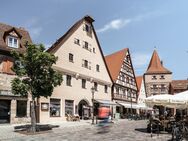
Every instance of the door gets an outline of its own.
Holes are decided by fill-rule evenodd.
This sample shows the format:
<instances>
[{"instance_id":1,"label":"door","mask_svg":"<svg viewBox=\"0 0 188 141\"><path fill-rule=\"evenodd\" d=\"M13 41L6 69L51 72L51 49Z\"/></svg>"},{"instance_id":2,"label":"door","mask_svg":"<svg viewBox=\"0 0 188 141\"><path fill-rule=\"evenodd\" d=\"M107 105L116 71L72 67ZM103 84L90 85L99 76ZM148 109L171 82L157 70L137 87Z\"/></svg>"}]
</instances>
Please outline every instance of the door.
<instances>
[{"instance_id":1,"label":"door","mask_svg":"<svg viewBox=\"0 0 188 141\"><path fill-rule=\"evenodd\" d=\"M10 121L10 105L11 101L9 100L0 100L0 123L9 123Z\"/></svg>"}]
</instances>

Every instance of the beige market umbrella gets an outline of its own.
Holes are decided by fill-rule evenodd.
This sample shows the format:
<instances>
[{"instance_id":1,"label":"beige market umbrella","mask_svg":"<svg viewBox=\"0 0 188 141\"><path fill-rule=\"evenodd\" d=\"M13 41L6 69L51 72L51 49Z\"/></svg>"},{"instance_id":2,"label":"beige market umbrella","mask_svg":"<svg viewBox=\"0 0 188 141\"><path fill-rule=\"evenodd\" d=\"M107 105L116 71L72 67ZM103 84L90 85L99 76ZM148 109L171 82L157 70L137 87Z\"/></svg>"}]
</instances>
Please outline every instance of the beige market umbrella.
<instances>
[{"instance_id":1,"label":"beige market umbrella","mask_svg":"<svg viewBox=\"0 0 188 141\"><path fill-rule=\"evenodd\" d=\"M150 106L148 107L154 107L152 106L157 105L166 106L170 104L170 99L171 99L173 95L167 94L163 94L159 95L156 95L145 98L145 101L146 105Z\"/></svg>"},{"instance_id":2,"label":"beige market umbrella","mask_svg":"<svg viewBox=\"0 0 188 141\"><path fill-rule=\"evenodd\" d=\"M174 95L173 96L170 100L170 104L168 105L167 106L167 107L181 109L186 109L188 105L188 91L185 91Z\"/></svg>"}]
</instances>

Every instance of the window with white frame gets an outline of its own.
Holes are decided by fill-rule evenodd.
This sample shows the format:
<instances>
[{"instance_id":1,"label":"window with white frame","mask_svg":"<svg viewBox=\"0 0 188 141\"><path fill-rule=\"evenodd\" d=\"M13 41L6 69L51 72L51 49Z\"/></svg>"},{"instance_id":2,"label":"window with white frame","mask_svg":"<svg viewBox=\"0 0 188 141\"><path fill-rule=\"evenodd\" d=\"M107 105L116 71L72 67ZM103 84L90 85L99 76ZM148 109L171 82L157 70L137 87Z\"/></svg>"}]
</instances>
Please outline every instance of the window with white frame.
<instances>
[{"instance_id":1,"label":"window with white frame","mask_svg":"<svg viewBox=\"0 0 188 141\"><path fill-rule=\"evenodd\" d=\"M86 60L84 60L84 67L87 68L88 68L88 61Z\"/></svg>"},{"instance_id":2,"label":"window with white frame","mask_svg":"<svg viewBox=\"0 0 188 141\"><path fill-rule=\"evenodd\" d=\"M72 100L65 100L65 116L66 114L73 115L74 115L74 107L73 109L74 105L74 101Z\"/></svg>"},{"instance_id":3,"label":"window with white frame","mask_svg":"<svg viewBox=\"0 0 188 141\"><path fill-rule=\"evenodd\" d=\"M72 62L72 64L74 60L73 59L74 57L72 53L69 53L69 62Z\"/></svg>"},{"instance_id":4,"label":"window with white frame","mask_svg":"<svg viewBox=\"0 0 188 141\"><path fill-rule=\"evenodd\" d=\"M93 48L93 53L96 53L95 48Z\"/></svg>"},{"instance_id":5,"label":"window with white frame","mask_svg":"<svg viewBox=\"0 0 188 141\"><path fill-rule=\"evenodd\" d=\"M91 70L91 62L87 60L83 59L82 60L82 67L86 68L90 70Z\"/></svg>"},{"instance_id":6,"label":"window with white frame","mask_svg":"<svg viewBox=\"0 0 188 141\"><path fill-rule=\"evenodd\" d=\"M91 34L92 29L91 26L92 25L90 25L86 23L85 22L84 29L87 33Z\"/></svg>"},{"instance_id":7,"label":"window with white frame","mask_svg":"<svg viewBox=\"0 0 188 141\"><path fill-rule=\"evenodd\" d=\"M104 87L104 92L107 93L108 93L108 86L106 84Z\"/></svg>"},{"instance_id":8,"label":"window with white frame","mask_svg":"<svg viewBox=\"0 0 188 141\"><path fill-rule=\"evenodd\" d=\"M18 48L18 39L14 37L10 36L8 38L8 45L9 47Z\"/></svg>"},{"instance_id":9,"label":"window with white frame","mask_svg":"<svg viewBox=\"0 0 188 141\"><path fill-rule=\"evenodd\" d=\"M98 90L98 86L97 82L94 82L94 88L96 92Z\"/></svg>"},{"instance_id":10,"label":"window with white frame","mask_svg":"<svg viewBox=\"0 0 188 141\"><path fill-rule=\"evenodd\" d=\"M165 79L164 75L162 75L161 74L160 79Z\"/></svg>"},{"instance_id":11,"label":"window with white frame","mask_svg":"<svg viewBox=\"0 0 188 141\"><path fill-rule=\"evenodd\" d=\"M157 79L156 75L153 75L152 78L152 80L156 80Z\"/></svg>"},{"instance_id":12,"label":"window with white frame","mask_svg":"<svg viewBox=\"0 0 188 141\"><path fill-rule=\"evenodd\" d=\"M66 77L66 84L67 86L71 86L71 77L72 76L68 75Z\"/></svg>"},{"instance_id":13,"label":"window with white frame","mask_svg":"<svg viewBox=\"0 0 188 141\"><path fill-rule=\"evenodd\" d=\"M86 79L82 79L82 88L84 88L85 90L86 86Z\"/></svg>"},{"instance_id":14,"label":"window with white frame","mask_svg":"<svg viewBox=\"0 0 188 141\"><path fill-rule=\"evenodd\" d=\"M89 48L89 46L88 42L84 41L83 49L84 48L88 50Z\"/></svg>"},{"instance_id":15,"label":"window with white frame","mask_svg":"<svg viewBox=\"0 0 188 141\"><path fill-rule=\"evenodd\" d=\"M100 71L100 67L97 63L96 67L96 71L99 72Z\"/></svg>"},{"instance_id":16,"label":"window with white frame","mask_svg":"<svg viewBox=\"0 0 188 141\"><path fill-rule=\"evenodd\" d=\"M50 99L50 117L60 117L60 99Z\"/></svg>"},{"instance_id":17,"label":"window with white frame","mask_svg":"<svg viewBox=\"0 0 188 141\"><path fill-rule=\"evenodd\" d=\"M74 42L75 44L80 45L80 40L76 38L75 37Z\"/></svg>"}]
</instances>

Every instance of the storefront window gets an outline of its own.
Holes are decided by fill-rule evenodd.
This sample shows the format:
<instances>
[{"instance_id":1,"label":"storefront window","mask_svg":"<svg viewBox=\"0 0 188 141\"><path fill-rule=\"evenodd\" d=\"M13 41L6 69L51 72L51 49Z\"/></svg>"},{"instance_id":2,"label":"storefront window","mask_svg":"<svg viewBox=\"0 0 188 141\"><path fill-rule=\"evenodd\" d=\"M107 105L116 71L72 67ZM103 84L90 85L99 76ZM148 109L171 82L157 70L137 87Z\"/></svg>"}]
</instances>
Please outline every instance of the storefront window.
<instances>
[{"instance_id":1,"label":"storefront window","mask_svg":"<svg viewBox=\"0 0 188 141\"><path fill-rule=\"evenodd\" d=\"M65 100L65 114L73 115L73 100Z\"/></svg>"},{"instance_id":2,"label":"storefront window","mask_svg":"<svg viewBox=\"0 0 188 141\"><path fill-rule=\"evenodd\" d=\"M27 101L17 101L17 109L16 116L19 117L26 117L27 115Z\"/></svg>"},{"instance_id":3,"label":"storefront window","mask_svg":"<svg viewBox=\"0 0 188 141\"><path fill-rule=\"evenodd\" d=\"M53 117L59 117L60 115L60 99L50 99L50 116Z\"/></svg>"}]
</instances>

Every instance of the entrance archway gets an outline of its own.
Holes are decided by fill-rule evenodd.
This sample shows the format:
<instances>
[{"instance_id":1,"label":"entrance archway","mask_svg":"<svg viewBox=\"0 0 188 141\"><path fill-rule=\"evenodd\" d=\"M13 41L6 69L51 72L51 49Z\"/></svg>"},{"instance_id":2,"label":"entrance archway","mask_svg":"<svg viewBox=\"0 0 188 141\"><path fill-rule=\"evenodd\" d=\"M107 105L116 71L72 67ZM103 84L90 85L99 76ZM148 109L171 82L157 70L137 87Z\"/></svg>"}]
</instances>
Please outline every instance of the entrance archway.
<instances>
[{"instance_id":1,"label":"entrance archway","mask_svg":"<svg viewBox=\"0 0 188 141\"><path fill-rule=\"evenodd\" d=\"M78 113L81 119L88 119L90 116L90 110L89 103L85 100L81 100L78 105Z\"/></svg>"}]
</instances>

